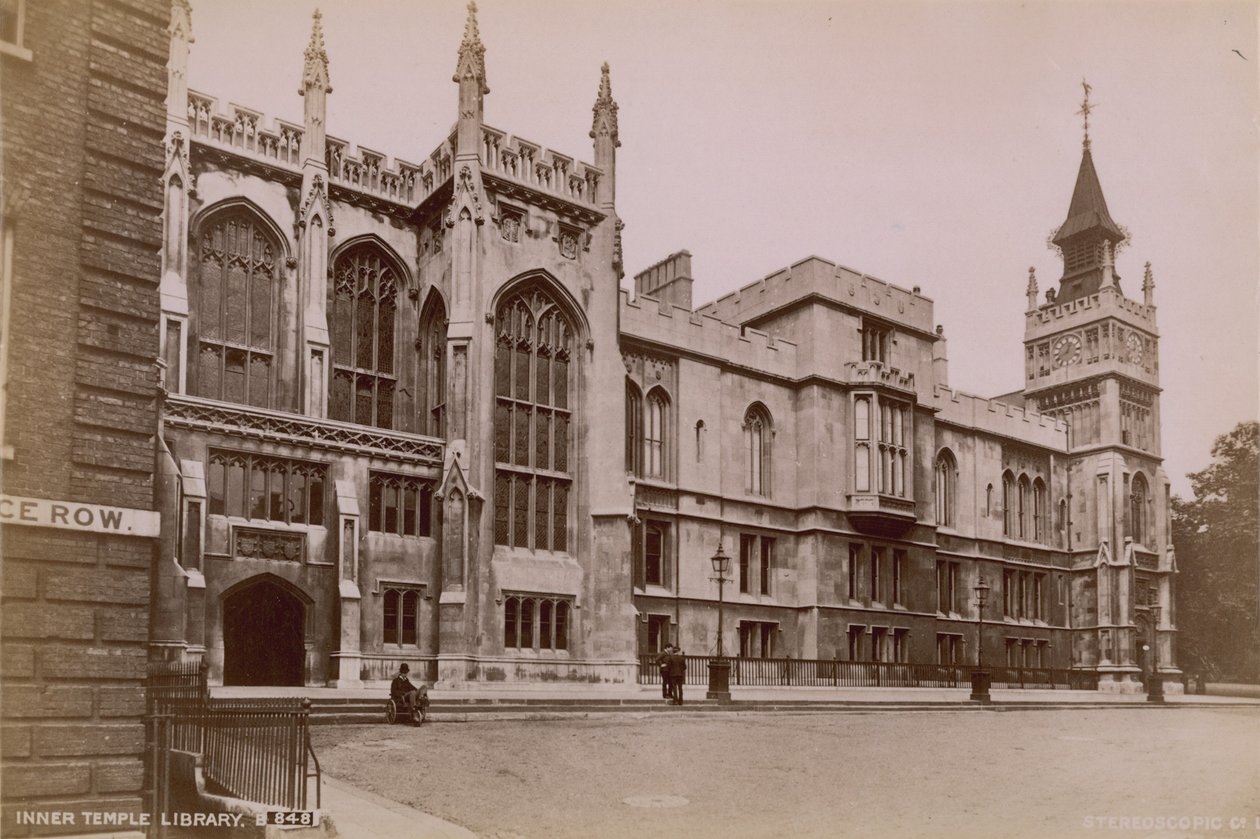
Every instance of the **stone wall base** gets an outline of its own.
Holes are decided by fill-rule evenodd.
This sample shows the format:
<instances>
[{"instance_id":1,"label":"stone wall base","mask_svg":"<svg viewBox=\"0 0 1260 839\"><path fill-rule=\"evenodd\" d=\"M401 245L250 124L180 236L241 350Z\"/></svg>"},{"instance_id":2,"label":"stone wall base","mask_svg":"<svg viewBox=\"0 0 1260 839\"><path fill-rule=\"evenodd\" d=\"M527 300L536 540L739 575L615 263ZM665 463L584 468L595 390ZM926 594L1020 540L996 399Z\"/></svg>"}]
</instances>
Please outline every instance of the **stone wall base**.
<instances>
[{"instance_id":1,"label":"stone wall base","mask_svg":"<svg viewBox=\"0 0 1260 839\"><path fill-rule=\"evenodd\" d=\"M636 661L584 660L572 659L522 659L505 657L439 656L437 686L441 688L456 688L497 687L505 685L562 687L568 685L589 687L600 686L632 686L637 684L638 665Z\"/></svg>"}]
</instances>

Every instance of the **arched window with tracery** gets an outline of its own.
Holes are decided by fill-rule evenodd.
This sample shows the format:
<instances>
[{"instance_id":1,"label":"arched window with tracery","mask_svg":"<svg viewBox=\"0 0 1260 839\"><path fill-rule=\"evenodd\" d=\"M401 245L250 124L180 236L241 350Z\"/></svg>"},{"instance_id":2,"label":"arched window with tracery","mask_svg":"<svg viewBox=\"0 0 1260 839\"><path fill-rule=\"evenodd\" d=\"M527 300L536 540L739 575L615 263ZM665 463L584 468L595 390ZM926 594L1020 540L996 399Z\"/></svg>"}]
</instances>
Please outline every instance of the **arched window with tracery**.
<instances>
[{"instance_id":1,"label":"arched window with tracery","mask_svg":"<svg viewBox=\"0 0 1260 839\"><path fill-rule=\"evenodd\" d=\"M1147 546L1149 533L1148 506L1149 489L1144 475L1139 472L1134 475L1131 485L1129 518L1130 522L1131 537L1135 543Z\"/></svg>"},{"instance_id":2,"label":"arched window with tracery","mask_svg":"<svg viewBox=\"0 0 1260 839\"><path fill-rule=\"evenodd\" d=\"M1003 529L1004 536L1010 538L1017 535L1017 531L1015 503L1015 480L1011 472L1007 471L1002 476Z\"/></svg>"},{"instance_id":3,"label":"arched window with tracery","mask_svg":"<svg viewBox=\"0 0 1260 839\"><path fill-rule=\"evenodd\" d=\"M278 291L281 263L278 243L257 217L247 210L237 209L217 213L200 226L199 244L194 250L195 265L194 316L198 356L190 392L208 398L263 407L276 407L275 384Z\"/></svg>"},{"instance_id":4,"label":"arched window with tracery","mask_svg":"<svg viewBox=\"0 0 1260 839\"><path fill-rule=\"evenodd\" d=\"M418 426L421 432L438 437L445 437L446 401L446 360L447 316L444 304L438 294L431 294L420 319L420 352L418 356L419 366L417 381L420 391Z\"/></svg>"},{"instance_id":5,"label":"arched window with tracery","mask_svg":"<svg viewBox=\"0 0 1260 839\"><path fill-rule=\"evenodd\" d=\"M328 413L329 418L384 428L394 428L395 394L397 385L395 340L397 296L402 276L379 247L370 243L362 243L344 251L335 258L329 308L332 372Z\"/></svg>"},{"instance_id":6,"label":"arched window with tracery","mask_svg":"<svg viewBox=\"0 0 1260 839\"><path fill-rule=\"evenodd\" d=\"M668 399L660 388L655 388L648 393L644 421L644 449L643 458L644 476L652 478L663 479L667 478L667 442L666 435L668 408Z\"/></svg>"},{"instance_id":7,"label":"arched window with tracery","mask_svg":"<svg viewBox=\"0 0 1260 839\"><path fill-rule=\"evenodd\" d=\"M750 494L769 497L770 493L773 427L770 415L766 408L759 403L750 407L746 412L743 426L745 434L746 485Z\"/></svg>"},{"instance_id":8,"label":"arched window with tracery","mask_svg":"<svg viewBox=\"0 0 1260 839\"><path fill-rule=\"evenodd\" d=\"M641 394L637 386L627 378L626 385L626 439L625 470L637 476L642 476L643 428L643 402Z\"/></svg>"},{"instance_id":9,"label":"arched window with tracery","mask_svg":"<svg viewBox=\"0 0 1260 839\"><path fill-rule=\"evenodd\" d=\"M548 287L540 283L531 283L506 296L496 310L495 377L495 543L528 549L567 551L572 474L570 465L573 377L574 328Z\"/></svg>"},{"instance_id":10,"label":"arched window with tracery","mask_svg":"<svg viewBox=\"0 0 1260 839\"><path fill-rule=\"evenodd\" d=\"M935 467L936 487L936 519L938 526L954 527L956 523L956 498L957 464L955 458L948 449L943 449L938 456Z\"/></svg>"}]
</instances>

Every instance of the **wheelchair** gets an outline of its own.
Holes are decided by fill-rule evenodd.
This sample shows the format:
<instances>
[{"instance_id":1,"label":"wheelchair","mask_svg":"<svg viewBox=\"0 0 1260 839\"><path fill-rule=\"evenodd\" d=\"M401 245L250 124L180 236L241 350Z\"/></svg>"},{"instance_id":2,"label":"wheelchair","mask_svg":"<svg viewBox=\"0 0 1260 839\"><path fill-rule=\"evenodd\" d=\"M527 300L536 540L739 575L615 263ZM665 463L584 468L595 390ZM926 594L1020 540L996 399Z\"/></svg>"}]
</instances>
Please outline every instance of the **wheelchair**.
<instances>
[{"instance_id":1,"label":"wheelchair","mask_svg":"<svg viewBox=\"0 0 1260 839\"><path fill-rule=\"evenodd\" d=\"M409 707L406 702L398 702L391 698L387 700L386 709L386 722L391 725L402 722L418 725L423 724L426 719L430 700L429 699L427 688L419 688L420 693L415 704Z\"/></svg>"}]
</instances>

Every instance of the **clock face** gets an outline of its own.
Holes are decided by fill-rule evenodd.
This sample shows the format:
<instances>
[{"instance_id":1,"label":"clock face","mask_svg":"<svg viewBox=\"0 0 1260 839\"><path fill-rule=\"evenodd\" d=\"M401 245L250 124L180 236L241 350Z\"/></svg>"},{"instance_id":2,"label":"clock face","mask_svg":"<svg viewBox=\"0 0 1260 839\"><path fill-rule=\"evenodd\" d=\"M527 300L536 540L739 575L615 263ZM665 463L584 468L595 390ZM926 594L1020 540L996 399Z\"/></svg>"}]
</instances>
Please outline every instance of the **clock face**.
<instances>
[{"instance_id":1,"label":"clock face","mask_svg":"<svg viewBox=\"0 0 1260 839\"><path fill-rule=\"evenodd\" d=\"M1053 349L1055 367L1059 367L1079 363L1082 353L1082 342L1078 336L1071 334L1060 337L1054 342Z\"/></svg>"},{"instance_id":2,"label":"clock face","mask_svg":"<svg viewBox=\"0 0 1260 839\"><path fill-rule=\"evenodd\" d=\"M1128 359L1131 363L1140 364L1143 359L1143 343L1141 339L1137 334L1130 332L1126 339L1126 344Z\"/></svg>"}]
</instances>

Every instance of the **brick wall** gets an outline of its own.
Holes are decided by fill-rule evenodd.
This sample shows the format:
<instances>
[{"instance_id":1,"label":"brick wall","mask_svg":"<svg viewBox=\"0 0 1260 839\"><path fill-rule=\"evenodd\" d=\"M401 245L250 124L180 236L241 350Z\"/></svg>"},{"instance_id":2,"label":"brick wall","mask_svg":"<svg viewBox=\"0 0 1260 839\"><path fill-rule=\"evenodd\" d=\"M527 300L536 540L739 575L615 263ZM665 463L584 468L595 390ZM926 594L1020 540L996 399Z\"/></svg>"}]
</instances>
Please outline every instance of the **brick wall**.
<instances>
[{"instance_id":1,"label":"brick wall","mask_svg":"<svg viewBox=\"0 0 1260 839\"><path fill-rule=\"evenodd\" d=\"M0 54L0 115L7 216L14 237L8 388L4 443L12 448L12 458L0 465L0 489L7 494L153 510L154 435L157 428L156 374L161 191L169 0L27 0L24 44L32 58ZM51 829L14 824L17 811L140 811L143 780L143 686L149 618L149 580L156 544L148 539L12 526L0 531L3 558L0 599L0 779L5 836L101 830L80 823Z\"/></svg>"}]
</instances>

